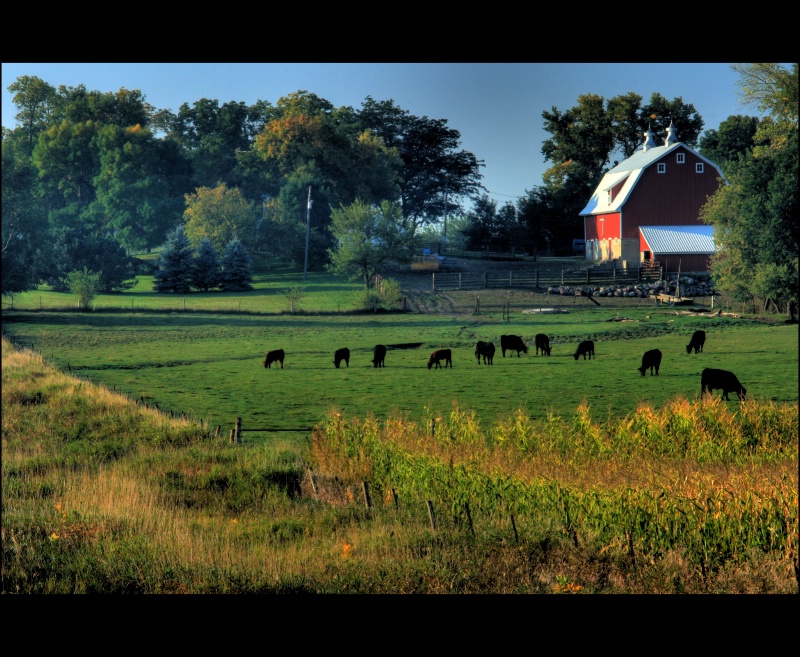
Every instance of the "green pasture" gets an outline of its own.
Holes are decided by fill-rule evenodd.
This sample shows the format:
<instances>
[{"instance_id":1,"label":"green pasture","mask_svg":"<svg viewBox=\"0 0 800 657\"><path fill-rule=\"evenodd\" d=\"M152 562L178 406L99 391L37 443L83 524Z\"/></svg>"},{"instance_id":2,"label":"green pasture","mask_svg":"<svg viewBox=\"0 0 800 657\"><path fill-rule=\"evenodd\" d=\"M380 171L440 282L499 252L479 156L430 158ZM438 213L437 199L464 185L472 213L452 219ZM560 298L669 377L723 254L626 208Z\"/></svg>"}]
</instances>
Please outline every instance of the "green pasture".
<instances>
[{"instance_id":1,"label":"green pasture","mask_svg":"<svg viewBox=\"0 0 800 657\"><path fill-rule=\"evenodd\" d=\"M348 415L386 417L398 415L415 421L430 412L446 415L456 403L462 409L473 409L484 427L521 407L532 417L571 416L584 400L596 418L632 413L642 401L659 407L678 396L699 397L701 368L714 367L735 371L751 399L798 402L798 326L762 323L744 318L687 315L643 305L626 311L622 322L616 310L583 306L556 314L512 313L508 321L500 315L362 314L272 314L174 312L36 312L4 309L3 331L24 346L32 347L52 364L168 411L183 413L226 430L241 416L244 428L301 429L312 426L331 410ZM644 351L658 347L664 354L659 377L637 372ZM520 334L529 346L529 354L501 356L500 334ZM453 349L453 369L427 370L430 351L443 347ZM478 365L473 351L477 340L494 341L497 350L493 366ZM372 368L372 348L379 343L390 345L421 343L421 347L389 349L385 369ZM702 327L708 334L704 353L688 355L685 348L693 331ZM572 358L578 341L594 339L597 357L590 360ZM286 350L285 367L263 368L265 351L278 348ZM552 356L535 356L533 337L541 331L551 338ZM333 351L344 346L351 350L350 367L334 368ZM245 433L245 441L271 439L279 434ZM273 277L274 290L289 289L290 281ZM355 290L327 294L334 300Z\"/></svg>"},{"instance_id":2,"label":"green pasture","mask_svg":"<svg viewBox=\"0 0 800 657\"><path fill-rule=\"evenodd\" d=\"M184 295L154 293L152 276L137 276L135 286L123 292L97 295L92 304L94 311L171 311L288 313L293 309L287 295L292 288L300 288L304 296L295 303L294 312L345 312L358 310L363 292L363 284L324 272L309 272L304 280L296 271L278 270L254 275L253 290L232 294L219 291L201 292L193 291ZM46 285L39 289L14 295L13 299L3 297L3 309L38 310L66 310L79 308L77 295L53 291Z\"/></svg>"}]
</instances>

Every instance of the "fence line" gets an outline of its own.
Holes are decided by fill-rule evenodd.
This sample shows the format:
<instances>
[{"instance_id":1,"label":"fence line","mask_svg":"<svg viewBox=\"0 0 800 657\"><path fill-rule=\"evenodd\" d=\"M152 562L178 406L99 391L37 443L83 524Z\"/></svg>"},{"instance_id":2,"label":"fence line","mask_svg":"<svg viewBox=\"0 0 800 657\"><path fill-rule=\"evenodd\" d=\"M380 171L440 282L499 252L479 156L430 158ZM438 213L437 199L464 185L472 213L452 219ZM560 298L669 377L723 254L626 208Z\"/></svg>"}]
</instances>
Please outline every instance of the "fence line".
<instances>
[{"instance_id":1,"label":"fence line","mask_svg":"<svg viewBox=\"0 0 800 657\"><path fill-rule=\"evenodd\" d=\"M603 286L619 284L632 284L657 281L661 279L661 269L643 268L583 269L579 270L515 271L510 270L506 273L490 273L444 272L432 273L432 291L443 290L466 290L508 288L534 289L547 287L592 285Z\"/></svg>"}]
</instances>

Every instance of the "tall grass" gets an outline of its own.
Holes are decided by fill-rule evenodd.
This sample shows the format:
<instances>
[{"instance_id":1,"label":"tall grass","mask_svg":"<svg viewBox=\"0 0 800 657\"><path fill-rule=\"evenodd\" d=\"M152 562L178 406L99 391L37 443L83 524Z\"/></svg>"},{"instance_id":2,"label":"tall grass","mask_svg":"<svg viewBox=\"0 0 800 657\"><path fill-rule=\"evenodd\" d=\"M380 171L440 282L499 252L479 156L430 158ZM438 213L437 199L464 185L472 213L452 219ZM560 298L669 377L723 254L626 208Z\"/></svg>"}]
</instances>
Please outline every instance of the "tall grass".
<instances>
[{"instance_id":1,"label":"tall grass","mask_svg":"<svg viewBox=\"0 0 800 657\"><path fill-rule=\"evenodd\" d=\"M408 593L765 592L798 592L791 566L797 550L797 408L751 402L733 409L713 399L700 403L676 400L670 408L641 408L636 419L594 421L586 408L578 408L572 417L551 417L539 423L519 412L484 430L475 414L455 407L445 416L431 410L418 421L327 415L308 443L278 439L273 443L230 444L225 436L217 440L209 427L171 417L51 367L36 352L15 349L5 338L2 345L2 592L7 593ZM701 424L702 430L683 431L681 416ZM433 530L425 503L432 500L439 526ZM723 447L702 447L716 437ZM364 490L371 491L371 506L365 504Z\"/></svg>"}]
</instances>

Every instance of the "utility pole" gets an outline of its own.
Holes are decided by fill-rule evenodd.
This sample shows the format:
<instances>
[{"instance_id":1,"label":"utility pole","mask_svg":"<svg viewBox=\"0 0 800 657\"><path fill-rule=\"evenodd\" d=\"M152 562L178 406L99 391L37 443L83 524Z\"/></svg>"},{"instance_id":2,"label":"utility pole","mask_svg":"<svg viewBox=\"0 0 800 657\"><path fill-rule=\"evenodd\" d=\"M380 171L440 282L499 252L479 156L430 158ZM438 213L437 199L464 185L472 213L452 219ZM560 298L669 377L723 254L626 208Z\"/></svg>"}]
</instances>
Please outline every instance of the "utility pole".
<instances>
[{"instance_id":1,"label":"utility pole","mask_svg":"<svg viewBox=\"0 0 800 657\"><path fill-rule=\"evenodd\" d=\"M312 206L311 193L311 185L308 189L307 214L306 236L305 247L304 275L303 279L305 282L307 273L308 265L309 235L310 231L310 211Z\"/></svg>"}]
</instances>

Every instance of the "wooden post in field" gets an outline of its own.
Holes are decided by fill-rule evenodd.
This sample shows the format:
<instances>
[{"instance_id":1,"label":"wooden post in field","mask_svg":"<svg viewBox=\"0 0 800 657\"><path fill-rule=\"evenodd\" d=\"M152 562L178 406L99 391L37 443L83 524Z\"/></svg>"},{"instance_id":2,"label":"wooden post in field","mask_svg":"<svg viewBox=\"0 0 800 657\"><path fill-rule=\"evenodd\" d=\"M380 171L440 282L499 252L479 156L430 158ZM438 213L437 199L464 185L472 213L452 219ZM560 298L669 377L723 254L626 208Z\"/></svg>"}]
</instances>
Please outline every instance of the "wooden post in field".
<instances>
[{"instance_id":1,"label":"wooden post in field","mask_svg":"<svg viewBox=\"0 0 800 657\"><path fill-rule=\"evenodd\" d=\"M316 483L313 472L313 471L309 466L308 471L308 473L313 493L316 499L317 497L318 499L318 491Z\"/></svg>"},{"instance_id":2,"label":"wooden post in field","mask_svg":"<svg viewBox=\"0 0 800 657\"><path fill-rule=\"evenodd\" d=\"M237 417L235 427L235 443L242 443L241 432L241 428L242 422L240 417Z\"/></svg>"},{"instance_id":3,"label":"wooden post in field","mask_svg":"<svg viewBox=\"0 0 800 657\"><path fill-rule=\"evenodd\" d=\"M399 499L395 489L393 488L392 487L391 492L395 504L395 508L399 510Z\"/></svg>"},{"instance_id":4,"label":"wooden post in field","mask_svg":"<svg viewBox=\"0 0 800 657\"><path fill-rule=\"evenodd\" d=\"M231 429L229 435L229 441L230 443L234 443L235 441L235 430L233 429Z\"/></svg>"},{"instance_id":5,"label":"wooden post in field","mask_svg":"<svg viewBox=\"0 0 800 657\"><path fill-rule=\"evenodd\" d=\"M519 543L519 538L513 514L510 517L512 528L514 533L515 539L516 542Z\"/></svg>"},{"instance_id":6,"label":"wooden post in field","mask_svg":"<svg viewBox=\"0 0 800 657\"><path fill-rule=\"evenodd\" d=\"M430 523L431 528L434 533L437 529L437 525L436 521L433 507L432 503L429 499L427 502L427 507Z\"/></svg>"},{"instance_id":7,"label":"wooden post in field","mask_svg":"<svg viewBox=\"0 0 800 657\"><path fill-rule=\"evenodd\" d=\"M465 502L465 509L467 517L469 527L471 534L472 532L473 537L475 537L475 532L468 503Z\"/></svg>"},{"instance_id":8,"label":"wooden post in field","mask_svg":"<svg viewBox=\"0 0 800 657\"><path fill-rule=\"evenodd\" d=\"M214 438L217 439L220 437L221 433L221 426L219 425L217 425Z\"/></svg>"},{"instance_id":9,"label":"wooden post in field","mask_svg":"<svg viewBox=\"0 0 800 657\"><path fill-rule=\"evenodd\" d=\"M362 484L364 499L366 508L369 509L371 508L371 502L368 485L368 481L363 481Z\"/></svg>"}]
</instances>

